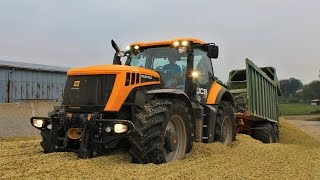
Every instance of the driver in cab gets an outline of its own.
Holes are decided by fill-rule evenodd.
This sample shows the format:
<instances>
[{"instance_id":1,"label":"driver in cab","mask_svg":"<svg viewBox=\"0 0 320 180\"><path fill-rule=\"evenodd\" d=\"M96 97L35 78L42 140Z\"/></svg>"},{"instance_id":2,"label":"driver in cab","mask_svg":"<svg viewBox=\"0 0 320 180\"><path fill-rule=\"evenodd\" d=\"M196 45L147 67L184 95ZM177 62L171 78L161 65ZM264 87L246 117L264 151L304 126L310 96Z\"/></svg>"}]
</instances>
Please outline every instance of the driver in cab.
<instances>
[{"instance_id":1,"label":"driver in cab","mask_svg":"<svg viewBox=\"0 0 320 180\"><path fill-rule=\"evenodd\" d=\"M169 56L168 58L169 62L170 63L163 66L163 70L166 70L170 72L170 76L168 80L167 78L167 82L164 82L168 85L165 85L169 88L175 88L180 82L179 82L181 78L181 70L180 66L176 64L176 62L178 59L177 57L173 56Z\"/></svg>"}]
</instances>

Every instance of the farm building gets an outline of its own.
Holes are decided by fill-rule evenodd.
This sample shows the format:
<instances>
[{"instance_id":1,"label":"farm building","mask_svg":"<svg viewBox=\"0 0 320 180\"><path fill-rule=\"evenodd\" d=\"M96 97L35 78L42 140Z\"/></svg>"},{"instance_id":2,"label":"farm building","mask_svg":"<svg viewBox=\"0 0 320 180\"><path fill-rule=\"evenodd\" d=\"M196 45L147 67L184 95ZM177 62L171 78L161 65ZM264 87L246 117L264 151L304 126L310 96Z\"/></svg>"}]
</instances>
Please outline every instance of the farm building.
<instances>
[{"instance_id":1,"label":"farm building","mask_svg":"<svg viewBox=\"0 0 320 180\"><path fill-rule=\"evenodd\" d=\"M7 61L0 60L0 103L9 103L16 102L33 100L48 101L62 101L62 95L66 78L66 73L69 68L63 67L52 66L36 64L26 63Z\"/></svg>"},{"instance_id":2,"label":"farm building","mask_svg":"<svg viewBox=\"0 0 320 180\"><path fill-rule=\"evenodd\" d=\"M316 99L311 101L311 105L320 105L320 99Z\"/></svg>"}]
</instances>

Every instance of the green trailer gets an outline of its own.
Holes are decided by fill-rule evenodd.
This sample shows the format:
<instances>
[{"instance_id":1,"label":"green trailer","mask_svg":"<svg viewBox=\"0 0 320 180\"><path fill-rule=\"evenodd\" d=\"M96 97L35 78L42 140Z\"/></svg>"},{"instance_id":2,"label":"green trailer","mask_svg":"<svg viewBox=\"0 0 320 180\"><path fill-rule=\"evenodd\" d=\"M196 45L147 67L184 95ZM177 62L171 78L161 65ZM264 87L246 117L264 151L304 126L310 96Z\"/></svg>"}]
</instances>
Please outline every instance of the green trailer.
<instances>
[{"instance_id":1,"label":"green trailer","mask_svg":"<svg viewBox=\"0 0 320 180\"><path fill-rule=\"evenodd\" d=\"M267 143L279 142L279 136L278 123L279 119L278 102L278 96L281 96L281 93L277 77L275 68L271 67L266 67L260 68L247 58L246 61L246 69L234 70L229 73L229 77L228 88L232 94L236 105L235 110L238 126L238 132L248 134L261 141Z\"/></svg>"}]
</instances>

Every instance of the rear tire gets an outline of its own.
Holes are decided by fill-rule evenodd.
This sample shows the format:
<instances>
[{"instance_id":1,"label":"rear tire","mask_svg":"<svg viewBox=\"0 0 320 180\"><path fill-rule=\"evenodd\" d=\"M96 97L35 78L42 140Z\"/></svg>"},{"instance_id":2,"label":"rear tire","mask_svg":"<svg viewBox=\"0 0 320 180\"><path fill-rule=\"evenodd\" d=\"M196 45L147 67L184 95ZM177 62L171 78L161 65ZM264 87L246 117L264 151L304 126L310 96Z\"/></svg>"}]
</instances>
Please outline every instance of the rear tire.
<instances>
[{"instance_id":1,"label":"rear tire","mask_svg":"<svg viewBox=\"0 0 320 180\"><path fill-rule=\"evenodd\" d=\"M278 124L276 123L273 124L274 137L275 141L273 142L278 143L279 143L280 140L278 139L280 139L279 136L280 133L279 132Z\"/></svg>"},{"instance_id":2,"label":"rear tire","mask_svg":"<svg viewBox=\"0 0 320 180\"><path fill-rule=\"evenodd\" d=\"M271 123L262 123L264 124L259 124L254 127L254 129L252 129L252 137L258 140L259 140L264 143L274 143L278 141L277 138L278 136L274 128Z\"/></svg>"},{"instance_id":3,"label":"rear tire","mask_svg":"<svg viewBox=\"0 0 320 180\"><path fill-rule=\"evenodd\" d=\"M233 141L235 141L236 133L236 120L233 108L230 102L226 101L222 101L218 109L217 119L215 129L215 138L214 136L215 141L217 141L227 145Z\"/></svg>"},{"instance_id":4,"label":"rear tire","mask_svg":"<svg viewBox=\"0 0 320 180\"><path fill-rule=\"evenodd\" d=\"M181 158L190 151L192 143L191 140L191 115L185 103L179 100L165 99L154 99L147 103L141 107L136 107L134 114L133 122L135 126L135 130L129 139L131 146L129 152L133 158L133 162L145 164L148 163L153 163L158 164L173 161Z\"/></svg>"}]
</instances>

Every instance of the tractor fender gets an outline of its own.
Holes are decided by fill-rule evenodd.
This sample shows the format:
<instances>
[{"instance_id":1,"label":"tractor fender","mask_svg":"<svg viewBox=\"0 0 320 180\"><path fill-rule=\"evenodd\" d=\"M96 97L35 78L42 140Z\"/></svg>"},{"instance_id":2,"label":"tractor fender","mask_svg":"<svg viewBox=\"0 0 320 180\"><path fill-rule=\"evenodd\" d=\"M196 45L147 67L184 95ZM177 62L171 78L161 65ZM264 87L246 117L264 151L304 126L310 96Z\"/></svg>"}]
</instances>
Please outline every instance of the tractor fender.
<instances>
[{"instance_id":1,"label":"tractor fender","mask_svg":"<svg viewBox=\"0 0 320 180\"><path fill-rule=\"evenodd\" d=\"M159 89L155 90L151 90L146 93L151 99L155 97L162 98L176 98L181 100L186 103L186 104L188 108L190 113L193 120L195 119L195 116L191 102L189 98L185 92L181 90L177 89Z\"/></svg>"},{"instance_id":2,"label":"tractor fender","mask_svg":"<svg viewBox=\"0 0 320 180\"><path fill-rule=\"evenodd\" d=\"M220 104L222 100L230 102L233 107L235 106L235 103L232 95L227 89L223 88L219 93L216 100L216 104Z\"/></svg>"},{"instance_id":3,"label":"tractor fender","mask_svg":"<svg viewBox=\"0 0 320 180\"><path fill-rule=\"evenodd\" d=\"M210 89L209 94L207 100L207 104L209 105L213 105L220 104L222 100L230 102L233 105L231 106L235 106L235 103L232 95L228 90L218 83L216 82L214 82Z\"/></svg>"}]
</instances>

